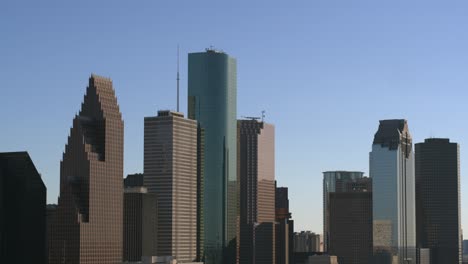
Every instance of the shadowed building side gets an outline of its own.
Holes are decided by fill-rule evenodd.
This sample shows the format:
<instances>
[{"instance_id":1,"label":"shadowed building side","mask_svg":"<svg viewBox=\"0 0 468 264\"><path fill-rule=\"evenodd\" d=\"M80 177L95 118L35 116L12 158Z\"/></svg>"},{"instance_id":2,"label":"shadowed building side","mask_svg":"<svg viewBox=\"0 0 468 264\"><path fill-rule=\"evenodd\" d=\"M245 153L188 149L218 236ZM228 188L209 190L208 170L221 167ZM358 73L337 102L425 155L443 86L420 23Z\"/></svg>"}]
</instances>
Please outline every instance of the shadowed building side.
<instances>
[{"instance_id":1,"label":"shadowed building side","mask_svg":"<svg viewBox=\"0 0 468 264\"><path fill-rule=\"evenodd\" d=\"M6 263L31 263L46 264L46 188L40 176L27 152L12 152L8 153L0 153L0 260Z\"/></svg>"},{"instance_id":2,"label":"shadowed building side","mask_svg":"<svg viewBox=\"0 0 468 264\"><path fill-rule=\"evenodd\" d=\"M75 116L61 164L60 171L60 194L54 222L52 226L51 263L87 263L114 264L122 261L123 203L123 147L124 125L112 84L110 79L93 75L89 78L89 84L79 114Z\"/></svg>"}]
</instances>

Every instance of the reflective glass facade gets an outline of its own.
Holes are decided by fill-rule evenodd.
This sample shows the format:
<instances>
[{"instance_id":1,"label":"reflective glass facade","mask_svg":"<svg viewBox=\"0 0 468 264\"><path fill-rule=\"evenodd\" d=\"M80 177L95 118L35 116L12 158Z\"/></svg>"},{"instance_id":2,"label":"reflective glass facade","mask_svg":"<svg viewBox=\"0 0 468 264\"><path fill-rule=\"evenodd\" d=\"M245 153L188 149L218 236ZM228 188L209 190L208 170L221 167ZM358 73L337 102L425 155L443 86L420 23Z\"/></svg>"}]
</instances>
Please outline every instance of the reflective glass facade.
<instances>
[{"instance_id":1,"label":"reflective glass facade","mask_svg":"<svg viewBox=\"0 0 468 264\"><path fill-rule=\"evenodd\" d=\"M204 151L204 222L205 264L224 264L235 263L236 253L236 235L238 222L237 187L237 127L236 112L237 90L236 60L224 53L208 49L206 52L194 53L189 54L188 63L188 112L189 118L197 120L204 131L205 140Z\"/></svg>"},{"instance_id":2,"label":"reflective glass facade","mask_svg":"<svg viewBox=\"0 0 468 264\"><path fill-rule=\"evenodd\" d=\"M370 176L373 181L373 237L375 263L416 263L415 248L416 244L415 221L415 194L414 161L411 136L409 132L406 120L382 120L375 136L370 156Z\"/></svg>"}]
</instances>

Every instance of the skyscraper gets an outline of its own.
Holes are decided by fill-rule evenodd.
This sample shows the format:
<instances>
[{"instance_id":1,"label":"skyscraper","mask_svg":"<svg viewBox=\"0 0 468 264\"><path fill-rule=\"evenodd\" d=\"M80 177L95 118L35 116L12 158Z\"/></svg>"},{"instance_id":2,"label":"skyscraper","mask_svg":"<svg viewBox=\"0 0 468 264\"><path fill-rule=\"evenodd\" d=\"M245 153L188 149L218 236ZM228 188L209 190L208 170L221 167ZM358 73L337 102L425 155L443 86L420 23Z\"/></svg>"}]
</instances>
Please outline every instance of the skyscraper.
<instances>
[{"instance_id":1,"label":"skyscraper","mask_svg":"<svg viewBox=\"0 0 468 264\"><path fill-rule=\"evenodd\" d=\"M429 248L431 256L431 263L435 264L458 263L462 261L460 201L460 178L459 145L456 143L450 143L449 139L431 138L426 139L424 143L419 143L415 145L416 200L417 246L423 248Z\"/></svg>"},{"instance_id":2,"label":"skyscraper","mask_svg":"<svg viewBox=\"0 0 468 264\"><path fill-rule=\"evenodd\" d=\"M276 187L275 204L275 212L277 224L276 227L276 256L277 264L293 264L294 262L293 255L294 257L294 222L291 218L291 213L289 210L288 187Z\"/></svg>"},{"instance_id":3,"label":"skyscraper","mask_svg":"<svg viewBox=\"0 0 468 264\"><path fill-rule=\"evenodd\" d=\"M159 111L157 117L146 117L144 121L144 186L148 188L148 193L155 193L157 197L157 256L172 256L180 262L191 262L196 260L197 256L197 122L183 117L181 113L169 111Z\"/></svg>"},{"instance_id":4,"label":"skyscraper","mask_svg":"<svg viewBox=\"0 0 468 264\"><path fill-rule=\"evenodd\" d=\"M157 236L156 230L157 228L157 195L152 193L148 193L146 188L143 185L143 174L134 174L128 175L124 182L124 211L123 234L123 260L133 262L141 261L142 257L157 256L156 248Z\"/></svg>"},{"instance_id":5,"label":"skyscraper","mask_svg":"<svg viewBox=\"0 0 468 264\"><path fill-rule=\"evenodd\" d=\"M237 128L236 113L237 85L236 60L225 53L208 48L206 52L194 53L189 54L188 63L188 118L197 120L204 131L205 138L204 179L204 225L209 228L204 228L205 256L205 263L210 264L228 264L235 263L237 246L236 235L238 223L237 174Z\"/></svg>"},{"instance_id":6,"label":"skyscraper","mask_svg":"<svg viewBox=\"0 0 468 264\"><path fill-rule=\"evenodd\" d=\"M123 190L123 148L124 124L110 79L92 75L79 114L75 116L63 157L60 168L60 194L54 222L52 228L51 263L88 263L113 264L122 262Z\"/></svg>"},{"instance_id":7,"label":"skyscraper","mask_svg":"<svg viewBox=\"0 0 468 264\"><path fill-rule=\"evenodd\" d=\"M9 153L0 153L0 259L2 263L31 263L46 264L46 188L28 153L26 152L11 152Z\"/></svg>"},{"instance_id":8,"label":"skyscraper","mask_svg":"<svg viewBox=\"0 0 468 264\"><path fill-rule=\"evenodd\" d=\"M275 157L274 126L266 123L255 120L238 120L238 152L240 191L240 264L276 264L275 227Z\"/></svg>"},{"instance_id":9,"label":"skyscraper","mask_svg":"<svg viewBox=\"0 0 468 264\"><path fill-rule=\"evenodd\" d=\"M329 214L328 209L329 193L338 191L342 191L345 186L348 182L354 182L358 180L363 178L364 173L357 171L327 171L323 173L323 229L324 227L323 236L323 248L324 252L328 252L328 247L329 225Z\"/></svg>"},{"instance_id":10,"label":"skyscraper","mask_svg":"<svg viewBox=\"0 0 468 264\"><path fill-rule=\"evenodd\" d=\"M373 253L372 235L373 231L372 218L372 181L368 178L363 178L355 182L348 182L346 189L340 192L331 192L329 195L329 242L328 253L337 256L339 263L360 264L371 264Z\"/></svg>"},{"instance_id":11,"label":"skyscraper","mask_svg":"<svg viewBox=\"0 0 468 264\"><path fill-rule=\"evenodd\" d=\"M406 120L382 120L375 135L370 156L370 176L373 182L373 229L374 257L376 262L383 264L395 262L400 263L415 263L416 259L415 206L414 158L412 147L412 140Z\"/></svg>"}]
</instances>

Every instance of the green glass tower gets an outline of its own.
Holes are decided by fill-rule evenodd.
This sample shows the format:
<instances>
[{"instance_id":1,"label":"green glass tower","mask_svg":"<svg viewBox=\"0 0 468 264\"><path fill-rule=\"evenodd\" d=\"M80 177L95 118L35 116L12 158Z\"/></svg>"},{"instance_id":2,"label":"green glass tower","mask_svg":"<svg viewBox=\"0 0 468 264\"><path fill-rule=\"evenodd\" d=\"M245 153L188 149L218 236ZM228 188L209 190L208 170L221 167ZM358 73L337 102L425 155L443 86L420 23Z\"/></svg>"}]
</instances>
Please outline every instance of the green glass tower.
<instances>
[{"instance_id":1,"label":"green glass tower","mask_svg":"<svg viewBox=\"0 0 468 264\"><path fill-rule=\"evenodd\" d=\"M190 53L188 57L188 117L197 120L204 131L205 140L204 151L204 216L204 259L206 264L228 264L236 262L238 213L237 184L237 122L236 118L237 98L237 83L236 60L225 53L207 48L206 52Z\"/></svg>"}]
</instances>

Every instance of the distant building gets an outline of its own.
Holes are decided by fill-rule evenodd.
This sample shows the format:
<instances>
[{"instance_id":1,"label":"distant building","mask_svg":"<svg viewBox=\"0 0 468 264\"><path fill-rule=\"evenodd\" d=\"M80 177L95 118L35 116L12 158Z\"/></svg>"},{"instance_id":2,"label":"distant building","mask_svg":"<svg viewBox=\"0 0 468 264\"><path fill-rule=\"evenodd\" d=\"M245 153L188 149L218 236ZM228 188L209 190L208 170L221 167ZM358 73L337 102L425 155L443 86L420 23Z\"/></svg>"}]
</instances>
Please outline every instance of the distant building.
<instances>
[{"instance_id":1,"label":"distant building","mask_svg":"<svg viewBox=\"0 0 468 264\"><path fill-rule=\"evenodd\" d=\"M240 191L240 245L239 264L276 264L275 225L275 147L274 126L266 123L255 120L238 120L238 152Z\"/></svg>"},{"instance_id":2,"label":"distant building","mask_svg":"<svg viewBox=\"0 0 468 264\"><path fill-rule=\"evenodd\" d=\"M239 222L238 216L237 147L237 66L236 59L221 51L213 49L208 49L204 52L190 53L188 57L188 118L197 121L205 136L204 145L205 153L203 198L204 202L204 226L209 227L203 229L204 235L204 253L207 264L236 264L237 235Z\"/></svg>"},{"instance_id":3,"label":"distant building","mask_svg":"<svg viewBox=\"0 0 468 264\"><path fill-rule=\"evenodd\" d=\"M144 186L148 189L148 193L153 193L157 195L157 256L172 256L182 262L191 262L197 260L197 186L198 182L197 167L197 121L184 118L182 113L168 111L159 111L158 116L145 118L144 123Z\"/></svg>"},{"instance_id":4,"label":"distant building","mask_svg":"<svg viewBox=\"0 0 468 264\"><path fill-rule=\"evenodd\" d=\"M414 158L412 147L412 138L409 132L407 120L381 120L378 130L375 134L370 155L370 174L373 184L373 240L375 263L385 264L394 262L415 264L416 260L416 234L415 201Z\"/></svg>"},{"instance_id":5,"label":"distant building","mask_svg":"<svg viewBox=\"0 0 468 264\"><path fill-rule=\"evenodd\" d=\"M148 193L146 188L142 186L143 178L143 174L138 174L134 175L129 175L124 181L124 217L123 222L124 226L123 239L123 261L141 261L143 256L152 256L157 254L156 249L157 235L156 231L157 227L157 195Z\"/></svg>"},{"instance_id":6,"label":"distant building","mask_svg":"<svg viewBox=\"0 0 468 264\"><path fill-rule=\"evenodd\" d=\"M302 231L299 233L294 233L294 251L297 252L319 252L320 250L320 235L309 231Z\"/></svg>"},{"instance_id":7,"label":"distant building","mask_svg":"<svg viewBox=\"0 0 468 264\"><path fill-rule=\"evenodd\" d=\"M276 187L275 203L276 213L275 212L277 225L276 226L276 258L277 264L294 264L294 222L291 218L291 213L289 209L288 188L284 187Z\"/></svg>"},{"instance_id":8,"label":"distant building","mask_svg":"<svg viewBox=\"0 0 468 264\"><path fill-rule=\"evenodd\" d=\"M363 172L355 171L327 171L323 173L323 228L324 226L323 234L323 251L328 252L329 221L328 202L329 193L334 192L340 192L347 188L348 183L352 183L357 181L363 178L364 174Z\"/></svg>"},{"instance_id":9,"label":"distant building","mask_svg":"<svg viewBox=\"0 0 468 264\"><path fill-rule=\"evenodd\" d=\"M463 255L468 255L468 240L463 240Z\"/></svg>"},{"instance_id":10,"label":"distant building","mask_svg":"<svg viewBox=\"0 0 468 264\"><path fill-rule=\"evenodd\" d=\"M106 264L122 262L123 245L122 241L123 223L123 147L124 125L111 80L100 76L92 75L89 80L89 84L79 114L75 116L62 159L60 170L60 194L58 200L58 205L53 226L50 264L70 263L95 263Z\"/></svg>"},{"instance_id":11,"label":"distant building","mask_svg":"<svg viewBox=\"0 0 468 264\"><path fill-rule=\"evenodd\" d=\"M46 209L46 246L47 262L45 263L49 263L49 259L51 247L52 231L53 226L56 212L57 210L57 204L47 204Z\"/></svg>"},{"instance_id":12,"label":"distant building","mask_svg":"<svg viewBox=\"0 0 468 264\"><path fill-rule=\"evenodd\" d=\"M426 248L418 248L417 251L417 264L431 264L431 258L430 249Z\"/></svg>"},{"instance_id":13,"label":"distant building","mask_svg":"<svg viewBox=\"0 0 468 264\"><path fill-rule=\"evenodd\" d=\"M6 263L31 263L46 264L46 188L28 153L26 152L11 152L9 153L0 153L0 259Z\"/></svg>"},{"instance_id":14,"label":"distant building","mask_svg":"<svg viewBox=\"0 0 468 264\"><path fill-rule=\"evenodd\" d=\"M462 261L461 220L460 193L460 163L459 159L460 153L458 143L451 143L449 139L429 138L423 143L419 143L415 145L416 185L416 207L417 237L418 247L426 248L430 249L432 264L460 263Z\"/></svg>"}]
</instances>

